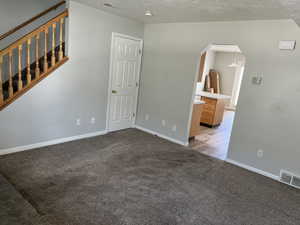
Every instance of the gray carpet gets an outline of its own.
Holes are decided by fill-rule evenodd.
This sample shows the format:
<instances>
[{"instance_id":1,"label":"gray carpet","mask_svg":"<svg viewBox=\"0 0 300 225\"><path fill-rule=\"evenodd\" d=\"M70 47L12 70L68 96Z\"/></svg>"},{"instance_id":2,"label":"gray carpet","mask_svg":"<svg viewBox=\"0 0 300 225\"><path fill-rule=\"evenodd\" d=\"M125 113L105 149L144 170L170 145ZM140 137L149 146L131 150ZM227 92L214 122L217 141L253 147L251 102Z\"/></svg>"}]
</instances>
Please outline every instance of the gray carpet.
<instances>
[{"instance_id":1,"label":"gray carpet","mask_svg":"<svg viewBox=\"0 0 300 225\"><path fill-rule=\"evenodd\" d=\"M124 131L113 133L107 135L43 148L0 157L0 225L28 225L32 224L45 225L300 225L300 191L264 177L212 158L203 155L199 153L134 129Z\"/></svg>"}]
</instances>

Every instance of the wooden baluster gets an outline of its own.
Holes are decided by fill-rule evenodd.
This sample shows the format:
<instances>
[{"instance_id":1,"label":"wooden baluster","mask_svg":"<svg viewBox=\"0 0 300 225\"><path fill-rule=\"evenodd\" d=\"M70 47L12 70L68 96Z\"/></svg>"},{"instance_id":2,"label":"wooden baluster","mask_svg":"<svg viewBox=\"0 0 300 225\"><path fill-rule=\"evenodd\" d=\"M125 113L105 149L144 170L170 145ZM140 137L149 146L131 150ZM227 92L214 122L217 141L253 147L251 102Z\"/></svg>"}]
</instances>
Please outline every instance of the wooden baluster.
<instances>
[{"instance_id":1,"label":"wooden baluster","mask_svg":"<svg viewBox=\"0 0 300 225\"><path fill-rule=\"evenodd\" d=\"M40 75L39 60L39 46L40 34L37 34L36 39L36 67L35 71L36 77L37 79Z\"/></svg>"},{"instance_id":2,"label":"wooden baluster","mask_svg":"<svg viewBox=\"0 0 300 225\"><path fill-rule=\"evenodd\" d=\"M1 54L0 57L0 106L3 104L4 100L3 92L3 88L2 73L3 57Z\"/></svg>"},{"instance_id":3,"label":"wooden baluster","mask_svg":"<svg viewBox=\"0 0 300 225\"><path fill-rule=\"evenodd\" d=\"M28 39L27 42L27 84L28 86L31 82L31 70L30 65L31 67L30 62L30 57L31 39Z\"/></svg>"},{"instance_id":4,"label":"wooden baluster","mask_svg":"<svg viewBox=\"0 0 300 225\"><path fill-rule=\"evenodd\" d=\"M63 58L63 53L64 55L63 50L63 29L64 19L63 17L60 21L60 39L59 54L59 60L60 62Z\"/></svg>"},{"instance_id":5,"label":"wooden baluster","mask_svg":"<svg viewBox=\"0 0 300 225\"><path fill-rule=\"evenodd\" d=\"M55 33L56 29L56 24L55 22L52 26L53 30L52 28L52 52L51 65L52 67L55 66L56 61L55 52L56 43L55 41L55 37L56 31Z\"/></svg>"},{"instance_id":6,"label":"wooden baluster","mask_svg":"<svg viewBox=\"0 0 300 225\"><path fill-rule=\"evenodd\" d=\"M22 77L22 45L19 45L18 50L18 89L19 91L22 90L23 86Z\"/></svg>"},{"instance_id":7,"label":"wooden baluster","mask_svg":"<svg viewBox=\"0 0 300 225\"><path fill-rule=\"evenodd\" d=\"M10 51L9 54L9 98L13 97L13 79L12 64L12 51Z\"/></svg>"},{"instance_id":8,"label":"wooden baluster","mask_svg":"<svg viewBox=\"0 0 300 225\"><path fill-rule=\"evenodd\" d=\"M44 73L47 72L48 68L48 56L47 58L48 50L48 28L46 28L44 32L45 34L45 41L44 46L45 44L45 48L44 51L45 49L44 56L44 71L43 71Z\"/></svg>"}]
</instances>

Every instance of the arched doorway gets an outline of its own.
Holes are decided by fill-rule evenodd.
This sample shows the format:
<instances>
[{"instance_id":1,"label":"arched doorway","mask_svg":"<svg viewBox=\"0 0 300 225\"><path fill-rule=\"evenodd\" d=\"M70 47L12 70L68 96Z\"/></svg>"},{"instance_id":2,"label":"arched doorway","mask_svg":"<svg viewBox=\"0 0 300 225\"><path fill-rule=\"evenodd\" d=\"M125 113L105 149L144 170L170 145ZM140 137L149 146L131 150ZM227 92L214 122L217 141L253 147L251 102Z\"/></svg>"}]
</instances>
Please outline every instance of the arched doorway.
<instances>
[{"instance_id":1,"label":"arched doorway","mask_svg":"<svg viewBox=\"0 0 300 225\"><path fill-rule=\"evenodd\" d=\"M194 86L194 93L191 108L189 127L189 144L191 148L204 154L223 160L227 158L228 149L235 113L237 106L244 70L246 59L238 45L227 45L211 44L204 49L201 53Z\"/></svg>"}]
</instances>

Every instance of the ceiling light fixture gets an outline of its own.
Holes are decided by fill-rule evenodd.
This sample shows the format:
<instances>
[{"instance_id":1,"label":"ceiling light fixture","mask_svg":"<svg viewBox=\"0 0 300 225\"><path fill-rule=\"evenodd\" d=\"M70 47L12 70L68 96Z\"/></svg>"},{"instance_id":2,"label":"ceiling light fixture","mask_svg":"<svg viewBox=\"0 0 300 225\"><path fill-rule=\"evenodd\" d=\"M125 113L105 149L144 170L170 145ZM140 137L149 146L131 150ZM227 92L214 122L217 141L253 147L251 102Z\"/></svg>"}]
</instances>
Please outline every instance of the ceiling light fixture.
<instances>
[{"instance_id":1,"label":"ceiling light fixture","mask_svg":"<svg viewBox=\"0 0 300 225\"><path fill-rule=\"evenodd\" d=\"M153 16L152 12L150 10L146 10L145 15L146 16Z\"/></svg>"}]
</instances>

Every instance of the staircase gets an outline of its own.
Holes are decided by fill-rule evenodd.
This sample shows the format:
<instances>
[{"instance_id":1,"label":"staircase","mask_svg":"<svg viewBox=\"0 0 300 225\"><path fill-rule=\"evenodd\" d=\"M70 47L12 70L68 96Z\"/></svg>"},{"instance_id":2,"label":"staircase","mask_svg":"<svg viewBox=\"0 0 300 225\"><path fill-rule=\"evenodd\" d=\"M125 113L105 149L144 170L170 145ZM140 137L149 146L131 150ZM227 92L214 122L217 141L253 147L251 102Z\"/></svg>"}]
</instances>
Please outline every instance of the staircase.
<instances>
[{"instance_id":1,"label":"staircase","mask_svg":"<svg viewBox=\"0 0 300 225\"><path fill-rule=\"evenodd\" d=\"M0 110L2 110L13 102L29 90L59 67L65 63L68 59L66 55L66 19L68 16L68 12L67 10L30 33L26 35L6 48L0 51Z\"/></svg>"}]
</instances>

